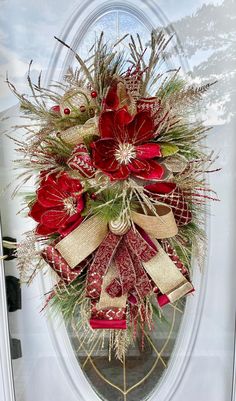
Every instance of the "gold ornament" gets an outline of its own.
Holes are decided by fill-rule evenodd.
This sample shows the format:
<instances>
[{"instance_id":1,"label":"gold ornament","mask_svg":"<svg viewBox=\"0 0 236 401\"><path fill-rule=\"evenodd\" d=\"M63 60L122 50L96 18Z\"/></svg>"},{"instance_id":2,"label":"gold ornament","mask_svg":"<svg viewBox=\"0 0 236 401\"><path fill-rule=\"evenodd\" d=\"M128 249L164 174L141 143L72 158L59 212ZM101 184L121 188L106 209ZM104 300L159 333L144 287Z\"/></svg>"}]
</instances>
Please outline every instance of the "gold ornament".
<instances>
[{"instance_id":1,"label":"gold ornament","mask_svg":"<svg viewBox=\"0 0 236 401\"><path fill-rule=\"evenodd\" d=\"M128 232L131 226L131 224L129 220L122 218L118 218L118 219L110 221L109 224L109 228L111 232L117 235L123 235L127 232Z\"/></svg>"},{"instance_id":2,"label":"gold ornament","mask_svg":"<svg viewBox=\"0 0 236 401\"><path fill-rule=\"evenodd\" d=\"M89 114L89 116L93 117L95 113L95 111L96 105L94 100L91 96L91 95L90 91L83 88L80 88L76 89L71 89L66 92L61 99L59 106L60 106L60 111L62 116L66 116L73 117L77 116L80 113L85 113Z\"/></svg>"}]
</instances>

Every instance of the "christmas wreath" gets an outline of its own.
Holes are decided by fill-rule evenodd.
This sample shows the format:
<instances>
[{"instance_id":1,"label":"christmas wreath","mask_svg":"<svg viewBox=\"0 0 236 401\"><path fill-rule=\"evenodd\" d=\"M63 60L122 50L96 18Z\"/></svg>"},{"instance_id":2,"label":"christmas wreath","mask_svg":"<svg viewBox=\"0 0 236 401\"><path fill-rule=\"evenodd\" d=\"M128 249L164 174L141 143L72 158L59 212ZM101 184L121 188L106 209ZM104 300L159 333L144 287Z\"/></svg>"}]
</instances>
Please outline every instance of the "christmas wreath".
<instances>
[{"instance_id":1,"label":"christmas wreath","mask_svg":"<svg viewBox=\"0 0 236 401\"><path fill-rule=\"evenodd\" d=\"M165 58L166 47L169 41L162 32L152 32L150 42L145 48L139 36L130 39L128 56L117 50L124 39L111 46L104 42L103 34L96 40L86 61L73 51L78 62L78 69L69 68L62 83L55 82L45 89L41 84L41 77L33 84L29 71L28 79L31 95L21 95L8 80L9 86L19 99L21 110L28 121L24 126L26 132L25 141L16 140L17 150L22 156L18 164L25 169L20 175L21 181L17 189L32 177L36 177L36 191L25 197L28 214L36 223L35 229L25 234L25 239L18 245L18 263L22 281L30 283L38 271L45 269L54 273L54 285L46 299L44 308L51 308L61 313L65 320L73 321L78 338L109 331L117 357L122 359L129 344L141 338L144 330L153 330L153 320L161 314L161 308L193 292L194 288L191 279L191 254L202 257L202 245L205 241L203 226L206 200L214 198L205 178L205 172L215 171L210 167L214 161L211 155L204 154L204 141L208 129L194 117L196 104L212 84L208 84L200 87L189 84L182 76L180 70L161 71L160 66ZM58 39L65 46L70 47Z\"/></svg>"}]
</instances>

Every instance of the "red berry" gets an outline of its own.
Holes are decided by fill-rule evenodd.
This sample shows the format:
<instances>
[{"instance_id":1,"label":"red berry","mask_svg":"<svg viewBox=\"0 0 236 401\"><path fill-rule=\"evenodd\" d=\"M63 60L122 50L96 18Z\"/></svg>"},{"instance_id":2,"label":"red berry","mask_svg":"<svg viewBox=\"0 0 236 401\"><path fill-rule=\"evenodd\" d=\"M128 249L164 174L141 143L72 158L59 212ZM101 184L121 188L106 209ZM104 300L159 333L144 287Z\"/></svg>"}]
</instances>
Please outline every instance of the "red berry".
<instances>
[{"instance_id":1,"label":"red berry","mask_svg":"<svg viewBox=\"0 0 236 401\"><path fill-rule=\"evenodd\" d=\"M85 112L86 110L86 108L83 104L81 107L80 105L80 110L81 112Z\"/></svg>"},{"instance_id":2,"label":"red berry","mask_svg":"<svg viewBox=\"0 0 236 401\"><path fill-rule=\"evenodd\" d=\"M64 110L64 114L69 115L71 111L70 110L69 108L65 108Z\"/></svg>"},{"instance_id":3,"label":"red berry","mask_svg":"<svg viewBox=\"0 0 236 401\"><path fill-rule=\"evenodd\" d=\"M95 193L91 193L90 196L90 197L92 200L96 200L97 197Z\"/></svg>"},{"instance_id":4,"label":"red berry","mask_svg":"<svg viewBox=\"0 0 236 401\"><path fill-rule=\"evenodd\" d=\"M91 93L91 97L94 98L96 98L98 95L96 91L92 91Z\"/></svg>"},{"instance_id":5,"label":"red berry","mask_svg":"<svg viewBox=\"0 0 236 401\"><path fill-rule=\"evenodd\" d=\"M54 113L59 113L60 111L60 106L58 105L54 105L56 106L51 107L51 111L56 112Z\"/></svg>"}]
</instances>

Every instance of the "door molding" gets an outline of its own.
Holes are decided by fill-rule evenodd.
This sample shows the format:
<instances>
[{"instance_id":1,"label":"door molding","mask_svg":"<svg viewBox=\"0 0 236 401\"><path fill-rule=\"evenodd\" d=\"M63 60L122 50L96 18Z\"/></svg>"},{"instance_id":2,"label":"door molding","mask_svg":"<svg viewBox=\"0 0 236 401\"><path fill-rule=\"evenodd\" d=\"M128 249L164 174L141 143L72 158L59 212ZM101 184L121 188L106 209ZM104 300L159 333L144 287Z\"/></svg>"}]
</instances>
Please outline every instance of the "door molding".
<instances>
[{"instance_id":1,"label":"door molding","mask_svg":"<svg viewBox=\"0 0 236 401\"><path fill-rule=\"evenodd\" d=\"M1 373L0 382L0 398L4 401L16 401L15 396L14 384L12 366L10 346L9 330L8 315L7 303L5 282L4 265L3 254L2 239L1 222L0 218L0 322L1 320L0 329L0 375Z\"/></svg>"},{"instance_id":2,"label":"door molding","mask_svg":"<svg viewBox=\"0 0 236 401\"><path fill-rule=\"evenodd\" d=\"M236 313L235 316L235 326L234 339L234 343L233 360L233 366L232 383L232 396L231 401L236 401Z\"/></svg>"}]
</instances>

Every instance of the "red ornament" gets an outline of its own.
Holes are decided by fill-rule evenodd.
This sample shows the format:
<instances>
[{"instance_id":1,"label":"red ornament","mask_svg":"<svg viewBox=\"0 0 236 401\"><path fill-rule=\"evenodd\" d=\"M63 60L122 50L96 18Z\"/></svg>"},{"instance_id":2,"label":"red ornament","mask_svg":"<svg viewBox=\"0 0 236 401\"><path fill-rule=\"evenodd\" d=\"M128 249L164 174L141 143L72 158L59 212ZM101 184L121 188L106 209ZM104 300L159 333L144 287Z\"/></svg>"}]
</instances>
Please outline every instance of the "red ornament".
<instances>
[{"instance_id":1,"label":"red ornament","mask_svg":"<svg viewBox=\"0 0 236 401\"><path fill-rule=\"evenodd\" d=\"M147 180L160 180L165 172L163 168L154 158L162 156L160 146L156 143L150 142L154 137L154 122L149 113L145 112L140 112L133 116L129 114L127 110L123 108L116 111L107 111L102 113L99 120L99 127L101 138L91 144L93 155L94 166L102 171L114 180L123 180L129 177L129 175L134 175L139 178Z\"/></svg>"},{"instance_id":2,"label":"red ornament","mask_svg":"<svg viewBox=\"0 0 236 401\"><path fill-rule=\"evenodd\" d=\"M69 227L79 224L82 222L81 212L84 207L84 201L81 193L82 187L79 180L70 178L66 173L62 173L58 178L56 174L52 174L47 178L43 179L39 188L37 191L37 200L33 205L28 215L33 218L39 224L36 228L36 233L40 235L49 235L55 233L62 233L67 230L68 231Z\"/></svg>"},{"instance_id":3,"label":"red ornament","mask_svg":"<svg viewBox=\"0 0 236 401\"><path fill-rule=\"evenodd\" d=\"M69 115L71 112L69 108L65 108L64 110L64 114Z\"/></svg>"},{"instance_id":4,"label":"red ornament","mask_svg":"<svg viewBox=\"0 0 236 401\"><path fill-rule=\"evenodd\" d=\"M94 98L96 98L98 95L96 91L92 91L91 93L91 97Z\"/></svg>"},{"instance_id":5,"label":"red ornament","mask_svg":"<svg viewBox=\"0 0 236 401\"><path fill-rule=\"evenodd\" d=\"M81 112L85 112L86 110L86 108L83 104L81 107L80 105L80 110Z\"/></svg>"}]
</instances>

